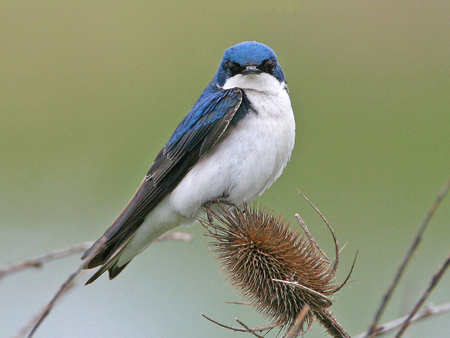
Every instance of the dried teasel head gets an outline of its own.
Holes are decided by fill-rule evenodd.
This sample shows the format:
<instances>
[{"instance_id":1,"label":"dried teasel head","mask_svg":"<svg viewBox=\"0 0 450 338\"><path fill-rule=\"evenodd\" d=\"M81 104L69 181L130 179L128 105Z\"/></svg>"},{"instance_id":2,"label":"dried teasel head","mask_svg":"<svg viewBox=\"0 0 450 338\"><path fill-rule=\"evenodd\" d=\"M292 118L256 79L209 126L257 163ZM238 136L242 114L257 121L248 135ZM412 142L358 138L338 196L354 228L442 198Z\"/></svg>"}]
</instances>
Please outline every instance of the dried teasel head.
<instances>
[{"instance_id":1,"label":"dried teasel head","mask_svg":"<svg viewBox=\"0 0 450 338\"><path fill-rule=\"evenodd\" d=\"M280 216L270 211L258 209L255 204L242 210L236 207L217 204L205 209L209 219L200 221L209 231L208 235L214 239L211 243L212 249L216 253L229 282L261 313L279 325L285 326L289 330L294 324L306 305L311 309L303 317L302 323L310 326L315 317L333 337L349 337L337 321L333 318L328 309L332 304L330 296L343 286L336 284L335 274L337 267L339 250L335 239L337 258L331 263L309 234L305 225L301 222L308 236L303 236L290 229L288 222Z\"/></svg>"}]
</instances>

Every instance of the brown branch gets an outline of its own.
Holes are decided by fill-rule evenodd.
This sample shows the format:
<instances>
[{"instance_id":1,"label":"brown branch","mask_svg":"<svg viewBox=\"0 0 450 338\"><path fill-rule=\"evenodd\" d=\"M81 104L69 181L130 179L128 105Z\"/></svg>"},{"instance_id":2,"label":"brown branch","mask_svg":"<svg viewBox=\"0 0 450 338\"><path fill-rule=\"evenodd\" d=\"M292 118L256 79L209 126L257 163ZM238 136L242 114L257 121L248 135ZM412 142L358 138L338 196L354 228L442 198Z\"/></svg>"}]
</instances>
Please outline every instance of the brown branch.
<instances>
[{"instance_id":1,"label":"brown branch","mask_svg":"<svg viewBox=\"0 0 450 338\"><path fill-rule=\"evenodd\" d=\"M63 295L73 287L75 282L78 278L80 274L83 270L85 263L83 262L69 277L63 284L47 305L35 316L24 326L24 328L14 335L14 338L21 338L23 337L30 338L33 336L37 329Z\"/></svg>"},{"instance_id":2,"label":"brown branch","mask_svg":"<svg viewBox=\"0 0 450 338\"><path fill-rule=\"evenodd\" d=\"M402 325L399 331L395 337L400 338L409 326L413 318L417 313L436 286L444 274L446 270L450 265L450 254L446 260L436 273L433 276L428 286L415 306Z\"/></svg>"},{"instance_id":3,"label":"brown branch","mask_svg":"<svg viewBox=\"0 0 450 338\"><path fill-rule=\"evenodd\" d=\"M450 311L450 303L433 306L428 307L416 314L410 321L410 323L414 323L425 319L429 317L433 317L437 315L446 313ZM376 330L372 333L372 337L378 337L386 334L398 328L403 325L409 316L405 316L403 317L384 324L377 326ZM365 332L352 337L355 338L365 338L369 336L369 332Z\"/></svg>"},{"instance_id":4,"label":"brown branch","mask_svg":"<svg viewBox=\"0 0 450 338\"><path fill-rule=\"evenodd\" d=\"M315 240L311 234L305 223L299 214L295 214L295 216L297 219L297 220L303 229L308 239L322 255L330 264L331 262L331 261L326 254L321 248Z\"/></svg>"},{"instance_id":5,"label":"brown branch","mask_svg":"<svg viewBox=\"0 0 450 338\"><path fill-rule=\"evenodd\" d=\"M253 306L255 305L249 302L240 302L228 301L223 302L227 304L238 305Z\"/></svg>"},{"instance_id":6,"label":"brown branch","mask_svg":"<svg viewBox=\"0 0 450 338\"><path fill-rule=\"evenodd\" d=\"M396 275L383 298L381 303L378 309L371 325L368 331L369 332L369 336L373 337L372 333L373 333L377 330L377 326L391 298L393 293L398 285L403 274L415 251L419 245L422 239L423 234L427 227L432 217L436 211L438 207L450 188L450 177L436 197L432 205L428 211L426 215L422 221L414 240L409 250L399 268Z\"/></svg>"},{"instance_id":7,"label":"brown branch","mask_svg":"<svg viewBox=\"0 0 450 338\"><path fill-rule=\"evenodd\" d=\"M301 195L314 209L326 224L333 238L335 249L335 256L334 260L332 264L332 269L335 273L339 264L339 254L340 254L338 241L333 229L325 217L315 205L304 195L301 191L297 190Z\"/></svg>"},{"instance_id":8,"label":"brown branch","mask_svg":"<svg viewBox=\"0 0 450 338\"><path fill-rule=\"evenodd\" d=\"M272 323L268 325L254 328L249 328L245 326L244 327L244 328L229 326L221 323L209 317L202 313L201 315L206 319L219 326L224 328L238 332L261 332L265 331L270 330L278 326L280 326L280 324L276 323ZM238 323L242 324L237 318Z\"/></svg>"},{"instance_id":9,"label":"brown branch","mask_svg":"<svg viewBox=\"0 0 450 338\"><path fill-rule=\"evenodd\" d=\"M260 335L253 331L255 331L255 330L250 328L245 324L237 318L235 318L236 321L247 330L248 333L250 333L256 337L260 338L264 338L264 337Z\"/></svg>"},{"instance_id":10,"label":"brown branch","mask_svg":"<svg viewBox=\"0 0 450 338\"><path fill-rule=\"evenodd\" d=\"M62 285L46 306L37 314L30 319L26 325L13 336L15 338L32 337L40 325L63 295L67 293L75 284L75 283L81 275L85 262L83 262L68 278ZM46 254L30 259L5 266L0 269L0 277L3 277L4 275L19 271L29 267L39 267L44 263L86 250L92 246L93 242L85 242L56 250ZM164 234L157 239L159 242L167 240L179 240L187 242L192 241L192 234L175 232L170 234Z\"/></svg>"},{"instance_id":11,"label":"brown branch","mask_svg":"<svg viewBox=\"0 0 450 338\"><path fill-rule=\"evenodd\" d=\"M36 268L40 267L45 263L50 262L48 261L59 259L70 255L76 253L87 250L91 245L92 247L93 242L85 242L73 245L63 248L55 250L49 253L45 254L29 259L0 267L0 278L8 274L14 273L30 267Z\"/></svg>"},{"instance_id":12,"label":"brown branch","mask_svg":"<svg viewBox=\"0 0 450 338\"><path fill-rule=\"evenodd\" d=\"M302 309L299 315L293 325L290 329L285 335L284 337L287 338L295 338L299 336L299 335L304 333L302 332L303 322L310 309L309 305L306 304Z\"/></svg>"},{"instance_id":13,"label":"brown branch","mask_svg":"<svg viewBox=\"0 0 450 338\"><path fill-rule=\"evenodd\" d=\"M6 275L14 273L23 270L27 268L40 268L43 264L53 260L59 259L80 252L85 251L93 245L93 242L85 242L58 249L51 252L28 259L0 267L0 279ZM188 233L176 232L168 234L164 234L155 240L158 242L169 240L178 240L188 242L192 241L192 235Z\"/></svg>"}]
</instances>

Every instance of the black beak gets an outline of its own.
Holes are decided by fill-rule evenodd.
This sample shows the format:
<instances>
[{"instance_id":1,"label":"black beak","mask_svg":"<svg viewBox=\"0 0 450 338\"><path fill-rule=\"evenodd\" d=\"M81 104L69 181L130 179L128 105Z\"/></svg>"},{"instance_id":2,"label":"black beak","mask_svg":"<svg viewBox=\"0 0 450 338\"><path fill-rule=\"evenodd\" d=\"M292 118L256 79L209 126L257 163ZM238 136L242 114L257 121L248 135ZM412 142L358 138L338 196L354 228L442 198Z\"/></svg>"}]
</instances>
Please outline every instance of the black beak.
<instances>
[{"instance_id":1,"label":"black beak","mask_svg":"<svg viewBox=\"0 0 450 338\"><path fill-rule=\"evenodd\" d=\"M246 66L245 69L240 73L244 75L253 74L260 74L262 71L257 68L257 67L253 65Z\"/></svg>"}]
</instances>

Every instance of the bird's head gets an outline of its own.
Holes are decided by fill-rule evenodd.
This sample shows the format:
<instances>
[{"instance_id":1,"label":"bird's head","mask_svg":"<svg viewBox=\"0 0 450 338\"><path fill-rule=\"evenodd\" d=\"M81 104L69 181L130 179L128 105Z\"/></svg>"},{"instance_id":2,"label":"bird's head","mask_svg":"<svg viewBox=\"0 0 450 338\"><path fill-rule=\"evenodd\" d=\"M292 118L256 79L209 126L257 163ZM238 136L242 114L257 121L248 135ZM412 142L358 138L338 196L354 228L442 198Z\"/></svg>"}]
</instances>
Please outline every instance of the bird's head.
<instances>
[{"instance_id":1,"label":"bird's head","mask_svg":"<svg viewBox=\"0 0 450 338\"><path fill-rule=\"evenodd\" d=\"M260 91L265 91L272 86L285 86L285 77L281 67L278 62L275 52L270 48L262 43L254 42L243 42L229 48L225 52L217 73L214 79L214 83L218 86L225 89L236 87L244 89L248 89Z\"/></svg>"}]
</instances>

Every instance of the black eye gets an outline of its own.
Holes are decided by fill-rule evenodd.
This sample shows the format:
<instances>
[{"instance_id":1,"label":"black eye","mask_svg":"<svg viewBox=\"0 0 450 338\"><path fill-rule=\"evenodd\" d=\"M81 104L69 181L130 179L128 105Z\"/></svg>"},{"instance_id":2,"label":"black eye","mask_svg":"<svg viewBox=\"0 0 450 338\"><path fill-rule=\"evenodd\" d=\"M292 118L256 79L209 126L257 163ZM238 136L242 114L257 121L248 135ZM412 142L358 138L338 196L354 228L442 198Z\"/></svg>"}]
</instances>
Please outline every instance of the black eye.
<instances>
[{"instance_id":1,"label":"black eye","mask_svg":"<svg viewBox=\"0 0 450 338\"><path fill-rule=\"evenodd\" d=\"M257 68L263 72L273 75L276 65L276 61L273 59L265 59Z\"/></svg>"},{"instance_id":2,"label":"black eye","mask_svg":"<svg viewBox=\"0 0 450 338\"><path fill-rule=\"evenodd\" d=\"M233 76L240 73L242 70L242 68L240 64L236 62L227 61L229 62L225 63L225 67L229 70L231 76Z\"/></svg>"}]
</instances>

